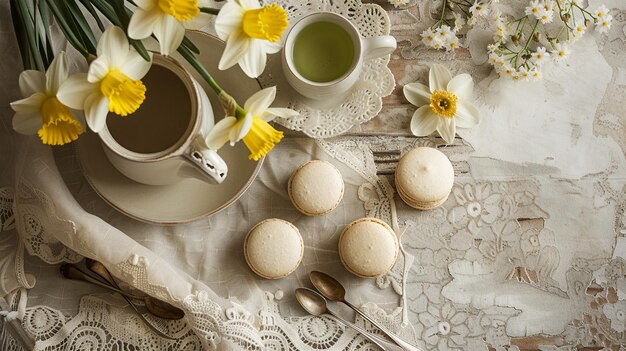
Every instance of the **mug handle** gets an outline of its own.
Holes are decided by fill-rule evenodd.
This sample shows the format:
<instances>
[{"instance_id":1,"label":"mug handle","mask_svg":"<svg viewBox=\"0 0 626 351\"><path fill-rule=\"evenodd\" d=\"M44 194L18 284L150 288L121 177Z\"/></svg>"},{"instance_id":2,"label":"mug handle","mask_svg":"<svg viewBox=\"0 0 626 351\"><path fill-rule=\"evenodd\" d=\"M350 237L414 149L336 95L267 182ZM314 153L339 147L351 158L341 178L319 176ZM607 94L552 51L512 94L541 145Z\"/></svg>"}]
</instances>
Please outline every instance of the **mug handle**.
<instances>
[{"instance_id":1,"label":"mug handle","mask_svg":"<svg viewBox=\"0 0 626 351\"><path fill-rule=\"evenodd\" d=\"M202 136L198 135L194 140L194 141L183 155L189 161L199 170L206 175L205 179L210 183L217 184L221 184L226 178L228 171L228 167L224 160L219 156L217 152L208 148Z\"/></svg>"},{"instance_id":2,"label":"mug handle","mask_svg":"<svg viewBox=\"0 0 626 351\"><path fill-rule=\"evenodd\" d=\"M364 59L371 59L381 57L392 53L396 49L397 45L396 39L393 36L387 35L383 36L379 36L366 38L362 38L363 46Z\"/></svg>"}]
</instances>

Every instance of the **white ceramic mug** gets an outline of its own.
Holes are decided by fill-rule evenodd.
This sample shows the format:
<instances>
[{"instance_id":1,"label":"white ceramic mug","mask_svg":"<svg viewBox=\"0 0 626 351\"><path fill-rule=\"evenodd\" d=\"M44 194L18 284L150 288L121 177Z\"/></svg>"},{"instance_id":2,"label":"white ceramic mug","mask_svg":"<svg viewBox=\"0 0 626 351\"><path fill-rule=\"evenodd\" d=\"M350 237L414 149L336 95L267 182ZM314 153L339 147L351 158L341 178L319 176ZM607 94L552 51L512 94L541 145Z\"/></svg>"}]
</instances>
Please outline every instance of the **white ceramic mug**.
<instances>
[{"instance_id":1,"label":"white ceramic mug","mask_svg":"<svg viewBox=\"0 0 626 351\"><path fill-rule=\"evenodd\" d=\"M152 153L141 153L129 150L115 140L106 124L99 134L106 155L113 165L125 176L138 182L150 185L163 185L172 184L190 178L195 178L210 183L218 184L223 182L227 175L228 169L226 164L216 152L208 148L205 142L205 137L214 125L214 118L211 104L205 92L198 82L175 60L155 53L153 57L153 65L158 65L170 71L183 83L190 101L191 118L184 133L174 144L161 151ZM134 118L130 115L126 117L110 116L107 118Z\"/></svg>"},{"instance_id":2,"label":"white ceramic mug","mask_svg":"<svg viewBox=\"0 0 626 351\"><path fill-rule=\"evenodd\" d=\"M302 18L292 27L287 36L282 54L282 66L285 77L292 88L305 97L315 100L335 100L339 97L346 96L359 78L364 60L383 56L392 53L396 48L396 39L390 35L365 38L361 37L357 28L347 19L341 15L330 12L317 12ZM330 22L338 25L348 33L354 46L354 58L351 66L342 76L334 80L326 82L316 82L305 78L297 71L293 58L295 41L299 33L309 25L318 22Z\"/></svg>"}]
</instances>

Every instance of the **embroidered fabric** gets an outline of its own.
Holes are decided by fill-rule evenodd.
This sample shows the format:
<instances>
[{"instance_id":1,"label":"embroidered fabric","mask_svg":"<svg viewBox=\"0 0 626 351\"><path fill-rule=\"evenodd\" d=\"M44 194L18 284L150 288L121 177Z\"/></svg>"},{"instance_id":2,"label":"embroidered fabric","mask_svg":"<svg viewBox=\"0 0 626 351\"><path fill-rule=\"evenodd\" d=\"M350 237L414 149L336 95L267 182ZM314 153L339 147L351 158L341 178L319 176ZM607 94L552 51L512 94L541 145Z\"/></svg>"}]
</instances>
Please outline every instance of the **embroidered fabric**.
<instances>
[{"instance_id":1,"label":"embroidered fabric","mask_svg":"<svg viewBox=\"0 0 626 351\"><path fill-rule=\"evenodd\" d=\"M303 132L310 137L321 138L336 136L374 118L382 110L382 98L391 94L395 86L395 81L392 72L387 66L389 62L389 56L364 60L361 74L354 87L342 101L317 103L313 102L306 102L301 98L297 98L293 90L286 81L282 72L280 54L268 56L267 65L259 80L263 87L278 86L277 102L287 106L299 112L299 116L286 119L277 118L276 122L290 129ZM290 24L294 24L302 17L315 12L326 11L341 14L354 24L364 38L390 34L390 21L386 12L377 4L364 4L359 0L343 0L339 1L321 0L267 0L262 3L278 3L286 9Z\"/></svg>"}]
</instances>

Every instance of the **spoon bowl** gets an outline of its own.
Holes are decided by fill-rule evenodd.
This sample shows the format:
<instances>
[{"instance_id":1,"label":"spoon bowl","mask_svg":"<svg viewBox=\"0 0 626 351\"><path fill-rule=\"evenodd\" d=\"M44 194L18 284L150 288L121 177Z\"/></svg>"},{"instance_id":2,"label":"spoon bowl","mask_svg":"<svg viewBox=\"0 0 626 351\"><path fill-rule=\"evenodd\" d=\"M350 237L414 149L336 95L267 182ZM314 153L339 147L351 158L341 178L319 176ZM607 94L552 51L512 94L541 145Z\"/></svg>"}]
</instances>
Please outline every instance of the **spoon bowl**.
<instances>
[{"instance_id":1,"label":"spoon bowl","mask_svg":"<svg viewBox=\"0 0 626 351\"><path fill-rule=\"evenodd\" d=\"M343 301L345 297L346 291L344 287L337 280L325 273L317 271L311 271L309 275L311 281L315 288L327 299L333 301Z\"/></svg>"},{"instance_id":2,"label":"spoon bowl","mask_svg":"<svg viewBox=\"0 0 626 351\"><path fill-rule=\"evenodd\" d=\"M296 298L302 307L310 314L315 316L319 316L328 312L326 301L323 296L309 289L302 288L298 288L295 292Z\"/></svg>"}]
</instances>

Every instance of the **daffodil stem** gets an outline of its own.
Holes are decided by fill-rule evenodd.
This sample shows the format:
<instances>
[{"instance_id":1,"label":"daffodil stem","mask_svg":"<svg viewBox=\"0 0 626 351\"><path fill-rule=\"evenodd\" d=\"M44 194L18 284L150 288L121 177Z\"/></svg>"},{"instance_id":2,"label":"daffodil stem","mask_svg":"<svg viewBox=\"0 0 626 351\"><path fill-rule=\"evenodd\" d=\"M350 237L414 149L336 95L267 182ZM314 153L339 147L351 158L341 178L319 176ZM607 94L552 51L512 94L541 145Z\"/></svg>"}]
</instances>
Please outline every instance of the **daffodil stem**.
<instances>
[{"instance_id":1,"label":"daffodil stem","mask_svg":"<svg viewBox=\"0 0 626 351\"><path fill-rule=\"evenodd\" d=\"M200 10L201 12L215 15L218 15L220 11L220 9L211 8L205 7L200 7Z\"/></svg>"},{"instance_id":2,"label":"daffodil stem","mask_svg":"<svg viewBox=\"0 0 626 351\"><path fill-rule=\"evenodd\" d=\"M218 96L222 93L223 90L213 78L206 69L197 59L189 49L181 45L178 49L178 51L194 68L204 79ZM239 119L245 117L246 113L242 107L237 104L235 111L235 117Z\"/></svg>"}]
</instances>

